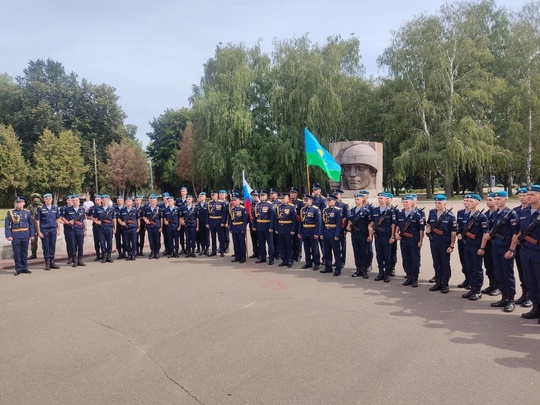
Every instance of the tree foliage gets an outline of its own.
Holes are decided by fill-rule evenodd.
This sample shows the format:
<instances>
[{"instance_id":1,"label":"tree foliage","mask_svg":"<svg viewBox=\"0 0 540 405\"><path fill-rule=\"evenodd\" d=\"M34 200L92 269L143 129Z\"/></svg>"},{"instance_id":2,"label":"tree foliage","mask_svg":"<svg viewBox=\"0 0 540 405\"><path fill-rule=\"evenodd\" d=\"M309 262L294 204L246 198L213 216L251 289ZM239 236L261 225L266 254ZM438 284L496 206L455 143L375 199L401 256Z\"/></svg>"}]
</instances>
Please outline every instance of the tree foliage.
<instances>
[{"instance_id":1,"label":"tree foliage","mask_svg":"<svg viewBox=\"0 0 540 405\"><path fill-rule=\"evenodd\" d=\"M30 173L29 167L23 156L21 146L21 141L16 135L12 127L6 127L0 124L0 190L11 195L17 195L19 191L24 190L28 183L28 177Z\"/></svg>"},{"instance_id":2,"label":"tree foliage","mask_svg":"<svg viewBox=\"0 0 540 405\"><path fill-rule=\"evenodd\" d=\"M125 139L118 143L114 143L109 146L107 152L108 159L106 177L109 183L116 188L116 191L121 195L130 195L140 187L148 182L148 167L145 154L138 142L129 139Z\"/></svg>"}]
</instances>

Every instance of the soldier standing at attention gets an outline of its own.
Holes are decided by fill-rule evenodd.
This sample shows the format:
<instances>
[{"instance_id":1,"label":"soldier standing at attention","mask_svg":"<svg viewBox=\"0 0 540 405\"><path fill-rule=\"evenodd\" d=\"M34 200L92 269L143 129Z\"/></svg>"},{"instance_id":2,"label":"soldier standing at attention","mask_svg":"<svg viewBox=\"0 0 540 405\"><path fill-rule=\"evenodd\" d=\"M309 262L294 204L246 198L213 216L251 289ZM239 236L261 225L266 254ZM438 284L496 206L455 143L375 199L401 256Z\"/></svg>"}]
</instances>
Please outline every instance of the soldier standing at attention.
<instances>
[{"instance_id":1,"label":"soldier standing at attention","mask_svg":"<svg viewBox=\"0 0 540 405\"><path fill-rule=\"evenodd\" d=\"M176 206L174 198L170 197L168 200L168 205L162 212L164 225L168 226L167 227L167 233L168 245L170 249L169 258L179 258L179 243L180 213L180 209Z\"/></svg>"},{"instance_id":2,"label":"soldier standing at attention","mask_svg":"<svg viewBox=\"0 0 540 405\"><path fill-rule=\"evenodd\" d=\"M488 277L489 283L488 287L482 290L482 294L488 294L493 296L500 295L501 293L498 287L494 268L493 253L493 247L492 240L487 240L485 247L484 261L484 265L486 270L486 276ZM497 212L497 208L495 202L495 193L489 193L486 199L486 205L489 211L485 214L488 219L488 227L491 231Z\"/></svg>"},{"instance_id":3,"label":"soldier standing at attention","mask_svg":"<svg viewBox=\"0 0 540 405\"><path fill-rule=\"evenodd\" d=\"M364 209L368 211L370 215L372 214L374 207L369 201L369 197L370 193L368 190L360 190L359 194L363 195L363 205ZM367 249L367 265L368 263L367 272L371 271L372 267L373 257L374 259L373 240L373 236L369 242L368 240ZM392 201L390 198L390 203Z\"/></svg>"},{"instance_id":4,"label":"soldier standing at attention","mask_svg":"<svg viewBox=\"0 0 540 405\"><path fill-rule=\"evenodd\" d=\"M461 235L463 231L463 227L464 223L468 221L468 218L470 214L469 208L469 202L468 195L464 195L463 202L464 207L462 210L458 210L457 215L457 231L458 239L457 243L458 247L458 251L463 275L464 273L465 278L463 282L458 285L458 288L470 289L469 277L469 273L466 267L465 252L465 241L458 235Z\"/></svg>"},{"instance_id":5,"label":"soldier standing at attention","mask_svg":"<svg viewBox=\"0 0 540 405\"><path fill-rule=\"evenodd\" d=\"M225 206L225 210L224 212L225 216L225 220L222 224L222 232L224 243L224 248L221 253L228 253L229 251L230 238L229 233L227 228L228 226L228 219L227 221L228 211L229 202L227 199L227 191L223 189L219 191L219 201L221 201Z\"/></svg>"},{"instance_id":6,"label":"soldier standing at attention","mask_svg":"<svg viewBox=\"0 0 540 405\"><path fill-rule=\"evenodd\" d=\"M521 246L521 259L523 268L523 272L528 290L529 297L533 304L531 311L522 314L521 317L525 319L539 319L538 323L540 324L540 185L532 185L528 192L528 197L529 207L521 210L519 226L520 230L517 236L514 237L510 248L512 251L519 243Z\"/></svg>"},{"instance_id":7,"label":"soldier standing at attention","mask_svg":"<svg viewBox=\"0 0 540 405\"><path fill-rule=\"evenodd\" d=\"M126 258L124 259L127 261L134 261L137 251L137 233L140 227L140 222L138 210L133 207L133 197L127 197L125 201L125 205L120 212L117 221L123 228L124 250Z\"/></svg>"},{"instance_id":8,"label":"soldier standing at attention","mask_svg":"<svg viewBox=\"0 0 540 405\"><path fill-rule=\"evenodd\" d=\"M336 264L333 274L335 276L340 276L342 267L340 245L340 239L342 235L342 209L336 206L338 196L332 195L327 196L327 207L323 209L322 214L323 225L324 229L321 237L324 243L324 250L323 248L325 267L319 272L324 273L328 273L332 272L332 256L333 254Z\"/></svg>"},{"instance_id":9,"label":"soldier standing at attention","mask_svg":"<svg viewBox=\"0 0 540 405\"><path fill-rule=\"evenodd\" d=\"M101 226L96 223L98 217L103 217L104 210L101 203L101 196L96 194L94 198L94 204L87 213L87 217L92 221L92 225L94 245L95 250L96 254L94 261L102 261L101 253L100 238L101 240L100 234L102 229Z\"/></svg>"},{"instance_id":10,"label":"soldier standing at attention","mask_svg":"<svg viewBox=\"0 0 540 405\"><path fill-rule=\"evenodd\" d=\"M462 295L463 298L475 301L482 297L481 288L483 284L483 274L482 263L489 230L487 217L477 209L478 205L482 198L477 194L470 194L468 197L468 205L470 213L463 225L464 229L458 237L463 239L465 244L464 249L465 261L471 287L470 291Z\"/></svg>"},{"instance_id":11,"label":"soldier standing at attention","mask_svg":"<svg viewBox=\"0 0 540 405\"><path fill-rule=\"evenodd\" d=\"M41 195L37 193L33 193L31 197L32 200L28 208L28 209L31 212L34 225L37 218L37 212L42 206ZM30 247L32 253L28 260L32 260L37 258L38 238L36 233L30 243L31 249ZM37 233L37 226L34 227Z\"/></svg>"},{"instance_id":12,"label":"soldier standing at attention","mask_svg":"<svg viewBox=\"0 0 540 405\"><path fill-rule=\"evenodd\" d=\"M374 281L384 280L384 282L390 282L391 260L391 245L395 243L394 239L396 223L396 216L393 209L387 208L388 198L391 194L381 191L378 195L378 202L379 206L373 209L371 213L370 234L375 237L375 248L378 267L378 276L374 277Z\"/></svg>"},{"instance_id":13,"label":"soldier standing at attention","mask_svg":"<svg viewBox=\"0 0 540 405\"><path fill-rule=\"evenodd\" d=\"M250 258L259 258L260 253L259 250L258 237L257 233L256 228L251 225L254 221L253 220L255 217L255 211L256 207L259 202L259 195L258 191L254 190L250 194L252 198L252 202L250 212L248 212L249 220L250 224L249 226L253 252Z\"/></svg>"},{"instance_id":14,"label":"soldier standing at attention","mask_svg":"<svg viewBox=\"0 0 540 405\"><path fill-rule=\"evenodd\" d=\"M293 244L292 257L294 261L299 262L302 257L302 241L297 236L298 227L294 228L294 233L292 243ZM302 200L298 198L297 199L299 191L296 187L291 187L289 194L290 199L289 200L295 207L297 218L297 224L300 220L300 211L304 204Z\"/></svg>"},{"instance_id":15,"label":"soldier standing at attention","mask_svg":"<svg viewBox=\"0 0 540 405\"><path fill-rule=\"evenodd\" d=\"M60 208L60 221L63 225L63 229L67 252L68 258L67 264L72 265L74 260L75 254L75 249L73 245L73 231L72 227L66 225L65 215L67 210L70 210L72 206L72 195L68 195L66 198L66 206Z\"/></svg>"},{"instance_id":16,"label":"soldier standing at attention","mask_svg":"<svg viewBox=\"0 0 540 405\"><path fill-rule=\"evenodd\" d=\"M249 224L249 220L247 212L244 206L241 204L239 195L234 195L231 203L229 207L229 229L232 235L233 240L234 254L233 262L246 263L246 228Z\"/></svg>"},{"instance_id":17,"label":"soldier standing at attention","mask_svg":"<svg viewBox=\"0 0 540 405\"><path fill-rule=\"evenodd\" d=\"M451 276L450 255L454 250L457 233L457 222L455 217L451 212L446 209L447 196L439 194L434 196L434 199L436 208L429 211L426 229L426 234L430 240L430 246L435 274L435 285L429 288L430 291L440 291L445 294L449 292L449 280Z\"/></svg>"},{"instance_id":18,"label":"soldier standing at attention","mask_svg":"<svg viewBox=\"0 0 540 405\"><path fill-rule=\"evenodd\" d=\"M313 201L313 205L318 207L321 211L322 212L327 205L327 201L326 200L321 194L322 190L320 185L317 183L313 183L312 190ZM321 254L324 260L324 243L322 237L319 241L320 248Z\"/></svg>"},{"instance_id":19,"label":"soldier standing at attention","mask_svg":"<svg viewBox=\"0 0 540 405\"><path fill-rule=\"evenodd\" d=\"M282 267L286 266L290 268L294 264L293 253L293 238L296 233L295 231L298 227L297 222L297 218L295 206L289 202L289 195L283 192L280 197L282 202L276 207L277 223L277 228L275 232L278 236L278 241L280 246L281 258L282 262L277 266Z\"/></svg>"},{"instance_id":20,"label":"soldier standing at attention","mask_svg":"<svg viewBox=\"0 0 540 405\"><path fill-rule=\"evenodd\" d=\"M163 219L161 229L161 233L163 237L163 244L165 248L162 255L170 257L171 250L173 249L169 247L168 232L168 227L163 217ZM165 210L168 206L168 200L171 196L167 191L162 194L162 202L158 204L158 208L159 208L163 216Z\"/></svg>"},{"instance_id":21,"label":"soldier standing at attention","mask_svg":"<svg viewBox=\"0 0 540 405\"><path fill-rule=\"evenodd\" d=\"M115 209L110 203L110 196L106 194L102 195L103 209L102 219L98 217L98 221L96 223L102 227L100 234L101 238L102 258L101 263L114 263L111 257L112 253L112 247L113 239L116 229Z\"/></svg>"},{"instance_id":22,"label":"soldier standing at attention","mask_svg":"<svg viewBox=\"0 0 540 405\"><path fill-rule=\"evenodd\" d=\"M159 259L159 252L161 247L160 238L161 229L162 213L157 204L157 198L155 194L151 194L149 197L149 204L145 207L143 220L146 224L147 229L151 252L148 259Z\"/></svg>"},{"instance_id":23,"label":"soldier standing at attention","mask_svg":"<svg viewBox=\"0 0 540 405\"><path fill-rule=\"evenodd\" d=\"M390 271L390 276L393 277L395 276L395 269L397 262L397 242L395 242L391 244ZM390 195L386 197L387 208L392 211L396 217L397 219L397 213L398 215L399 211L398 207L393 205L393 194L389 193L387 194Z\"/></svg>"},{"instance_id":24,"label":"soldier standing at attention","mask_svg":"<svg viewBox=\"0 0 540 405\"><path fill-rule=\"evenodd\" d=\"M369 209L363 205L363 193L359 193L355 195L355 207L349 211L347 229L351 234L353 250L355 261L356 271L351 277L357 277L361 276L365 279L369 278L367 270L369 264L368 261L368 243L371 243L372 236L369 231L369 225L371 222L371 214Z\"/></svg>"},{"instance_id":25,"label":"soldier standing at attention","mask_svg":"<svg viewBox=\"0 0 540 405\"><path fill-rule=\"evenodd\" d=\"M55 269L59 269L54 260L57 238L60 234L60 211L57 206L52 205L52 194L47 193L43 195L44 200L44 204L42 208L38 210L36 223L37 227L37 233L42 241L42 245L45 261L45 270Z\"/></svg>"},{"instance_id":26,"label":"soldier standing at attention","mask_svg":"<svg viewBox=\"0 0 540 405\"><path fill-rule=\"evenodd\" d=\"M184 258L196 257L195 252L196 236L198 228L198 215L197 210L193 203L193 195L188 195L186 199L186 205L181 213L181 224L185 227L186 243L186 247L187 253Z\"/></svg>"},{"instance_id":27,"label":"soldier standing at attention","mask_svg":"<svg viewBox=\"0 0 540 405\"><path fill-rule=\"evenodd\" d=\"M278 190L274 188L270 188L269 191L269 196L268 200L273 206L277 214L277 208L281 203L279 198L278 197ZM277 233L274 233L273 236L274 254L274 258L276 259L280 259L280 250L279 237ZM276 229L277 227L277 222L276 224Z\"/></svg>"},{"instance_id":28,"label":"soldier standing at attention","mask_svg":"<svg viewBox=\"0 0 540 405\"><path fill-rule=\"evenodd\" d=\"M226 206L224 202L218 200L218 192L213 190L211 193L211 200L208 205L208 217L207 226L210 232L212 241L212 250L209 256L216 256L218 249L217 243L219 242L219 252L221 257L224 257L225 247L225 240L223 236L223 229L224 224L227 219Z\"/></svg>"},{"instance_id":29,"label":"soldier standing at attention","mask_svg":"<svg viewBox=\"0 0 540 405\"><path fill-rule=\"evenodd\" d=\"M267 199L268 194L266 190L259 190L260 200L255 210L254 224L258 234L260 255L259 258L255 263L266 263L267 253L268 252L269 265L274 265L274 252L273 239L274 229L276 229L276 213L273 206Z\"/></svg>"},{"instance_id":30,"label":"soldier standing at attention","mask_svg":"<svg viewBox=\"0 0 540 405\"><path fill-rule=\"evenodd\" d=\"M187 188L186 186L182 186L180 190L180 197L176 200L176 204L179 209L180 214L184 209L187 203ZM185 233L185 227L184 225L180 225L179 236L180 243L180 247L181 249L180 254L186 254Z\"/></svg>"},{"instance_id":31,"label":"soldier standing at attention","mask_svg":"<svg viewBox=\"0 0 540 405\"><path fill-rule=\"evenodd\" d=\"M126 253L124 249L125 244L125 240L124 236L125 228L122 224L124 222L118 222L118 220L116 224L115 237L116 247L118 254L117 259L121 259L126 257ZM120 218L120 212L125 208L124 201L124 196L117 196L117 204L115 208L115 218Z\"/></svg>"},{"instance_id":32,"label":"soldier standing at attention","mask_svg":"<svg viewBox=\"0 0 540 405\"><path fill-rule=\"evenodd\" d=\"M85 222L86 216L86 212L84 208L80 206L79 194L74 194L71 199L72 201L72 206L66 209L65 212L64 217L67 222L63 227L71 227L71 231L72 239L71 243L73 247L73 260L72 267L83 266L87 266L83 261L83 256L84 238L86 235L86 226Z\"/></svg>"},{"instance_id":33,"label":"soldier standing at attention","mask_svg":"<svg viewBox=\"0 0 540 405\"><path fill-rule=\"evenodd\" d=\"M5 220L5 234L6 240L10 241L13 249L15 266L15 276L24 273L30 274L31 272L28 268L27 257L28 259L28 249L29 241L33 240L35 232L34 223L31 212L25 209L24 206L26 201L24 197L15 197L15 208L7 212Z\"/></svg>"},{"instance_id":34,"label":"soldier standing at attention","mask_svg":"<svg viewBox=\"0 0 540 405\"><path fill-rule=\"evenodd\" d=\"M319 247L319 239L322 232L322 223L321 212L319 208L313 205L313 196L306 194L303 199L304 206L302 208L300 212L300 219L298 229L298 238L303 242L306 262L302 267L302 269L313 268L313 272L318 270L321 262Z\"/></svg>"},{"instance_id":35,"label":"soldier standing at attention","mask_svg":"<svg viewBox=\"0 0 540 405\"><path fill-rule=\"evenodd\" d=\"M340 238L340 244L341 258L342 266L345 266L346 260L346 239L348 218L349 212L349 208L348 204L342 201L343 190L339 189L335 189L333 193L337 198L336 206L342 210L342 235Z\"/></svg>"},{"instance_id":36,"label":"soldier standing at attention","mask_svg":"<svg viewBox=\"0 0 540 405\"><path fill-rule=\"evenodd\" d=\"M424 216L412 208L412 203L413 197L409 195L402 198L403 211L402 209L396 217L396 239L401 241L400 245L404 270L409 275L409 279L404 282L403 285L410 285L413 287L418 287L418 280L420 268L420 251L424 237L425 221Z\"/></svg>"},{"instance_id":37,"label":"soldier standing at attention","mask_svg":"<svg viewBox=\"0 0 540 405\"><path fill-rule=\"evenodd\" d=\"M137 256L144 256L143 250L145 242L146 228L146 222L139 220L139 226L137 245ZM140 219L144 217L145 207L142 203L142 196L138 195L135 198L134 208L138 211L138 218Z\"/></svg>"},{"instance_id":38,"label":"soldier standing at attention","mask_svg":"<svg viewBox=\"0 0 540 405\"><path fill-rule=\"evenodd\" d=\"M200 249L199 256L205 255L209 254L208 250L210 245L209 236L209 231L207 226L208 222L208 204L206 201L206 192L200 191L198 199L198 210L199 228L197 236L197 242L199 247L200 244Z\"/></svg>"},{"instance_id":39,"label":"soldier standing at attention","mask_svg":"<svg viewBox=\"0 0 540 405\"><path fill-rule=\"evenodd\" d=\"M515 259L522 290L522 295L516 300L515 304L524 307L531 307L533 304L529 297L528 290L525 279L523 271L523 267L521 263L521 246L519 243L515 248ZM518 190L518 194L520 205L514 209L519 219L521 216L521 212L529 207L528 196L528 188L522 188Z\"/></svg>"},{"instance_id":40,"label":"soldier standing at attention","mask_svg":"<svg viewBox=\"0 0 540 405\"><path fill-rule=\"evenodd\" d=\"M492 241L492 256L493 264L497 286L501 291L503 298L499 301L490 305L493 307L503 307L505 312L512 312L515 308L515 298L516 290L514 272L513 268L515 248L510 248L513 237L519 232L519 219L517 215L511 208L507 207L508 199L508 191L499 191L494 193L497 211L493 218L492 227L486 237Z\"/></svg>"}]
</instances>

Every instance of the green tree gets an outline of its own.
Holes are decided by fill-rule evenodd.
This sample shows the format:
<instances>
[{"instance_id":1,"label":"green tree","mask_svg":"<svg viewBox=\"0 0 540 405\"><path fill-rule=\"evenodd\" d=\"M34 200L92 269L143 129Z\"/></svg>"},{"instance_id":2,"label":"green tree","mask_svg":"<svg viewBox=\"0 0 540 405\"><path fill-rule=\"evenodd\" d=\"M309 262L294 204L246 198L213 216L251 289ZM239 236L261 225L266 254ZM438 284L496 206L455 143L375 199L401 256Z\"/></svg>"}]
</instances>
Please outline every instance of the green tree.
<instances>
[{"instance_id":1,"label":"green tree","mask_svg":"<svg viewBox=\"0 0 540 405\"><path fill-rule=\"evenodd\" d=\"M21 141L16 135L12 127L6 127L0 123L0 188L3 192L15 195L26 188L28 183L29 169L28 165L23 156L21 146Z\"/></svg>"},{"instance_id":2,"label":"green tree","mask_svg":"<svg viewBox=\"0 0 540 405\"><path fill-rule=\"evenodd\" d=\"M43 191L51 191L56 202L61 193L72 192L79 192L82 186L87 167L81 154L81 145L79 137L71 131L63 131L57 136L50 130L46 129L38 140L34 154L34 159L35 165L32 175L36 184L40 186Z\"/></svg>"},{"instance_id":3,"label":"green tree","mask_svg":"<svg viewBox=\"0 0 540 405\"><path fill-rule=\"evenodd\" d=\"M108 157L106 178L110 184L114 186L120 195L130 195L140 187L148 182L148 174L146 156L140 144L136 141L129 139L125 139L118 143L114 143L109 146L107 153Z\"/></svg>"}]
</instances>

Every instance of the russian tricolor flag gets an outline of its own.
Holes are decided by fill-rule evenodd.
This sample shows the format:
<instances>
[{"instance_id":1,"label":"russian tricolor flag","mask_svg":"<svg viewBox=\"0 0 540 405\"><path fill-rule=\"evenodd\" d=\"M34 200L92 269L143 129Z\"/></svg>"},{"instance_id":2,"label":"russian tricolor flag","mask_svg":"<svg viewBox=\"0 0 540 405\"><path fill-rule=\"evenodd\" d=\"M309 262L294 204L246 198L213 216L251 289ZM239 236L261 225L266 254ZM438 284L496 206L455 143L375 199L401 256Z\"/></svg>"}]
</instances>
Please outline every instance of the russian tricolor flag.
<instances>
[{"instance_id":1,"label":"russian tricolor flag","mask_svg":"<svg viewBox=\"0 0 540 405\"><path fill-rule=\"evenodd\" d=\"M243 191L244 206L246 209L248 213L251 222L251 214L252 198L251 193L253 190L250 185L246 182L244 171L242 171L242 175Z\"/></svg>"}]
</instances>

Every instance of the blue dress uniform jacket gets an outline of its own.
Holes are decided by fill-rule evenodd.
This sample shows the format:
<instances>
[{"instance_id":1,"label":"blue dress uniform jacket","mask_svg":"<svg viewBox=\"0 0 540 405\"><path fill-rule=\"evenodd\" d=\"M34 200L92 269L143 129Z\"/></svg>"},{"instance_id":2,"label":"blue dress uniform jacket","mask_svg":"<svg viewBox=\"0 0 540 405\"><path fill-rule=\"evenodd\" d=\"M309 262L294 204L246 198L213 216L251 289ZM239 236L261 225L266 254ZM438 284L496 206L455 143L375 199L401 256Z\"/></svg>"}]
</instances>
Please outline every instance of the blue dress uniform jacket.
<instances>
[{"instance_id":1,"label":"blue dress uniform jacket","mask_svg":"<svg viewBox=\"0 0 540 405\"><path fill-rule=\"evenodd\" d=\"M452 212L446 210L438 216L436 208L429 211L427 222L430 226L430 248L432 256L436 282L446 285L451 276L450 257L448 250L450 246L452 234L457 232L457 221Z\"/></svg>"},{"instance_id":2,"label":"blue dress uniform jacket","mask_svg":"<svg viewBox=\"0 0 540 405\"><path fill-rule=\"evenodd\" d=\"M243 205L237 205L235 206L229 205L229 229L232 234L234 253L234 262L245 262L246 258L246 241L245 237L246 229L249 223L248 213Z\"/></svg>"},{"instance_id":3,"label":"blue dress uniform jacket","mask_svg":"<svg viewBox=\"0 0 540 405\"><path fill-rule=\"evenodd\" d=\"M520 235L519 237L521 249L521 262L523 269L523 273L528 290L529 297L534 304L540 304L540 210L532 210L530 207L521 211L519 219Z\"/></svg>"},{"instance_id":4,"label":"blue dress uniform jacket","mask_svg":"<svg viewBox=\"0 0 540 405\"><path fill-rule=\"evenodd\" d=\"M181 210L180 215L184 222L185 231L186 239L186 247L188 254L194 254L195 247L196 243L197 221L198 217L198 208L193 204L190 206L187 205Z\"/></svg>"},{"instance_id":5,"label":"blue dress uniform jacket","mask_svg":"<svg viewBox=\"0 0 540 405\"><path fill-rule=\"evenodd\" d=\"M489 232L488 219L483 213L477 211L473 214L470 214L464 218L462 234L464 242L464 251L466 270L468 273L468 278L471 285L480 288L482 285L484 276L482 266L483 256L478 255L478 250L480 247L482 242L483 234ZM474 223L474 225L469 228L469 226Z\"/></svg>"},{"instance_id":6,"label":"blue dress uniform jacket","mask_svg":"<svg viewBox=\"0 0 540 405\"><path fill-rule=\"evenodd\" d=\"M5 238L14 238L11 242L14 254L15 270L15 274L19 274L22 272L28 272L28 266L27 262L29 241L30 237L33 237L35 233L34 223L31 211L24 209L20 210L14 209L7 212L5 220Z\"/></svg>"},{"instance_id":7,"label":"blue dress uniform jacket","mask_svg":"<svg viewBox=\"0 0 540 405\"><path fill-rule=\"evenodd\" d=\"M390 243L390 239L392 236L392 225L396 225L396 211L392 208L385 208L384 210L380 207L376 207L371 209L371 218L373 223L375 235L375 247L377 263L380 272L390 272L392 265L392 246Z\"/></svg>"},{"instance_id":8,"label":"blue dress uniform jacket","mask_svg":"<svg viewBox=\"0 0 540 405\"><path fill-rule=\"evenodd\" d=\"M368 225L372 221L370 209L366 206L359 207L355 207L349 210L348 218L351 223L351 236L356 269L359 270L363 268L367 268L369 266L368 243L367 239L369 235Z\"/></svg>"},{"instance_id":9,"label":"blue dress uniform jacket","mask_svg":"<svg viewBox=\"0 0 540 405\"><path fill-rule=\"evenodd\" d=\"M127 224L123 228L124 250L128 255L128 258L135 255L137 251L137 230L139 227L139 213L138 208L132 207L129 211L127 207L123 207L119 214L119 219Z\"/></svg>"},{"instance_id":10,"label":"blue dress uniform jacket","mask_svg":"<svg viewBox=\"0 0 540 405\"><path fill-rule=\"evenodd\" d=\"M283 203L278 205L276 210L277 216L277 228L276 232L278 236L279 250L283 265L293 266L292 265L294 261L293 250L294 236L298 228L296 207L290 203Z\"/></svg>"},{"instance_id":11,"label":"blue dress uniform jacket","mask_svg":"<svg viewBox=\"0 0 540 405\"><path fill-rule=\"evenodd\" d=\"M147 205L144 210L144 217L150 222L146 224L150 246L151 251L154 256L158 256L159 252L161 248L161 241L160 232L162 217L162 213L161 209L157 206L153 208L149 205Z\"/></svg>"},{"instance_id":12,"label":"blue dress uniform jacket","mask_svg":"<svg viewBox=\"0 0 540 405\"><path fill-rule=\"evenodd\" d=\"M72 250L70 253L71 256L81 258L83 257L84 236L84 232L86 228L85 223L86 213L83 207L76 208L72 206L64 208L64 217L69 223L64 225L64 227L70 227L72 231L65 234L71 239L70 244Z\"/></svg>"},{"instance_id":13,"label":"blue dress uniform jacket","mask_svg":"<svg viewBox=\"0 0 540 405\"><path fill-rule=\"evenodd\" d=\"M492 235L491 241L492 243L492 254L493 266L498 287L506 299L510 301L514 301L516 291L513 267L514 261L514 256L510 259L505 259L505 253L509 250L513 236L519 232L519 216L511 209L506 206L503 210L495 212L492 216L493 220L492 227L493 232L489 231Z\"/></svg>"},{"instance_id":14,"label":"blue dress uniform jacket","mask_svg":"<svg viewBox=\"0 0 540 405\"><path fill-rule=\"evenodd\" d=\"M316 206L313 205L309 206L304 206L300 211L300 219L298 229L298 235L300 236L304 246L306 267L312 267L314 264L317 268L320 264L320 260L319 241L315 237L315 236L319 237L322 233L322 221L321 210Z\"/></svg>"},{"instance_id":15,"label":"blue dress uniform jacket","mask_svg":"<svg viewBox=\"0 0 540 405\"><path fill-rule=\"evenodd\" d=\"M255 209L255 214L253 222L258 234L260 259L258 260L266 261L267 253L271 263L274 259L274 253L273 232L276 228L276 212L272 203L266 201L257 203Z\"/></svg>"},{"instance_id":16,"label":"blue dress uniform jacket","mask_svg":"<svg viewBox=\"0 0 540 405\"><path fill-rule=\"evenodd\" d=\"M326 207L322 212L323 228L324 226L323 237L324 248L323 250L325 261L325 271L331 271L332 267L332 255L335 257L336 266L334 274L339 276L342 266L342 262L340 246L340 239L343 235L342 220L342 209L336 206L332 207Z\"/></svg>"},{"instance_id":17,"label":"blue dress uniform jacket","mask_svg":"<svg viewBox=\"0 0 540 405\"><path fill-rule=\"evenodd\" d=\"M208 202L207 217L207 222L211 238L211 254L215 255L218 250L217 242L219 241L219 253L225 253L225 235L224 226L227 220L227 207L226 203L218 200L219 201L212 201Z\"/></svg>"},{"instance_id":18,"label":"blue dress uniform jacket","mask_svg":"<svg viewBox=\"0 0 540 405\"><path fill-rule=\"evenodd\" d=\"M399 228L401 239L401 243L400 245L404 270L407 275L411 275L413 279L418 276L420 268L420 249L418 246L421 236L421 231L424 231L425 227L425 222L424 215L419 213L417 210L412 210L408 213L403 209L397 214L396 219L397 225Z\"/></svg>"}]
</instances>

